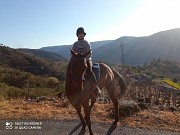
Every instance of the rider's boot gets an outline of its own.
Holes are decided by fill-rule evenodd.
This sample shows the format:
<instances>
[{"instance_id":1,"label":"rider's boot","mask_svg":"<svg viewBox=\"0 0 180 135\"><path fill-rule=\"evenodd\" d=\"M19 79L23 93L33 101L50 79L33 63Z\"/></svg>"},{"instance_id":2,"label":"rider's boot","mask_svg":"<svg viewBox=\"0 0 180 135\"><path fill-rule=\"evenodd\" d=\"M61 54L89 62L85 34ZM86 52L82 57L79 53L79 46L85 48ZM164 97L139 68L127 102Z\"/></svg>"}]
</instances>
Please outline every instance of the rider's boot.
<instances>
[{"instance_id":1,"label":"rider's boot","mask_svg":"<svg viewBox=\"0 0 180 135\"><path fill-rule=\"evenodd\" d=\"M102 91L100 91L102 90L98 87L97 82L94 78L93 83L95 90L95 94L98 96L100 96Z\"/></svg>"}]
</instances>

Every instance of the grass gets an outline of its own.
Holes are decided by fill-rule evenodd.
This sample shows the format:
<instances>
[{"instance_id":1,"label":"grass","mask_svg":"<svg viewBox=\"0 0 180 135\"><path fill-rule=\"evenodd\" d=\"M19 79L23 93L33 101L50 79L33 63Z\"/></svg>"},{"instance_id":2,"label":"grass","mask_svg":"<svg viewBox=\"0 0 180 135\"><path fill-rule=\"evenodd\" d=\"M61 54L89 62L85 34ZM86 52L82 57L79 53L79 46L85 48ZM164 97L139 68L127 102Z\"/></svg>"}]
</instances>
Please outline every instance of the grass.
<instances>
[{"instance_id":1,"label":"grass","mask_svg":"<svg viewBox=\"0 0 180 135\"><path fill-rule=\"evenodd\" d=\"M180 89L180 84L178 83L174 83L173 81L166 79L167 80L163 80L163 82L175 88Z\"/></svg>"},{"instance_id":2,"label":"grass","mask_svg":"<svg viewBox=\"0 0 180 135\"><path fill-rule=\"evenodd\" d=\"M22 120L23 119L37 119L41 120L45 119L58 120L79 120L78 116L75 109L70 105L68 101L56 101L58 102L50 101L45 101L37 103L38 102L28 102L24 100L13 100L9 101L5 100L0 102L0 119ZM157 108L152 108L150 109L141 111L140 113L137 113L129 117L121 119L119 123L118 122L118 126L125 126L137 128L159 129L175 131L180 132L180 112L161 111ZM93 122L91 123L96 122L104 124L112 124L113 120L113 119L111 115L113 108L112 109L113 104L104 104L96 103L92 111L91 117L92 121Z\"/></svg>"}]
</instances>

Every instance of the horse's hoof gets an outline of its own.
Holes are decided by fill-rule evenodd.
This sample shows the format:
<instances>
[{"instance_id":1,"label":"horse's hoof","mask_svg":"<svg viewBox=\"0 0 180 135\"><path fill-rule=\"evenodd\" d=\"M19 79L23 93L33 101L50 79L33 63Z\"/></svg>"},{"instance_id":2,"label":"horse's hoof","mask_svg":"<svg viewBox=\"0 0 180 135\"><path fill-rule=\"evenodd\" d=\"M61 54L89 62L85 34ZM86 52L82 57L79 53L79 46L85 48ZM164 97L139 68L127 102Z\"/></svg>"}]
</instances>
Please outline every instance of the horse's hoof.
<instances>
[{"instance_id":1,"label":"horse's hoof","mask_svg":"<svg viewBox=\"0 0 180 135\"><path fill-rule=\"evenodd\" d=\"M119 120L117 121L116 119L113 123L113 125L117 125L117 124Z\"/></svg>"},{"instance_id":2,"label":"horse's hoof","mask_svg":"<svg viewBox=\"0 0 180 135\"><path fill-rule=\"evenodd\" d=\"M85 132L86 130L86 126L83 126L81 130L81 131Z\"/></svg>"},{"instance_id":3,"label":"horse's hoof","mask_svg":"<svg viewBox=\"0 0 180 135\"><path fill-rule=\"evenodd\" d=\"M84 135L86 131L86 128L82 128L79 134L77 135Z\"/></svg>"},{"instance_id":4,"label":"horse's hoof","mask_svg":"<svg viewBox=\"0 0 180 135\"><path fill-rule=\"evenodd\" d=\"M93 135L95 134L91 131L93 130L89 130L89 134L92 135Z\"/></svg>"}]
</instances>

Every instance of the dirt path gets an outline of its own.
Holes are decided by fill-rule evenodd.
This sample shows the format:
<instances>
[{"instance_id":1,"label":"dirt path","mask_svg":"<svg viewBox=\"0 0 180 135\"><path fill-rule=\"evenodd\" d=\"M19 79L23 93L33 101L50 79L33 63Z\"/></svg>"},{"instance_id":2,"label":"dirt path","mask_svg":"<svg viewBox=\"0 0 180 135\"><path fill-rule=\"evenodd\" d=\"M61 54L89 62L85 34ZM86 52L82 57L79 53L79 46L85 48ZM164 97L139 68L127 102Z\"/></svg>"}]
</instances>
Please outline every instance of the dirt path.
<instances>
[{"instance_id":1,"label":"dirt path","mask_svg":"<svg viewBox=\"0 0 180 135\"><path fill-rule=\"evenodd\" d=\"M61 121L41 120L29 120L17 121L19 120L13 121L9 121L1 120L0 123L0 135L78 135L80 131L81 127L81 124L77 121ZM92 122L92 128L95 134L98 135L180 135L180 132L163 131L143 129L141 128L118 127L115 128L110 125L106 124L101 124ZM87 130L85 135L88 135L88 130ZM13 129L5 129L7 128L11 128L12 125ZM37 128L35 129L27 129L29 128ZM14 129L17 128L19 129Z\"/></svg>"}]
</instances>

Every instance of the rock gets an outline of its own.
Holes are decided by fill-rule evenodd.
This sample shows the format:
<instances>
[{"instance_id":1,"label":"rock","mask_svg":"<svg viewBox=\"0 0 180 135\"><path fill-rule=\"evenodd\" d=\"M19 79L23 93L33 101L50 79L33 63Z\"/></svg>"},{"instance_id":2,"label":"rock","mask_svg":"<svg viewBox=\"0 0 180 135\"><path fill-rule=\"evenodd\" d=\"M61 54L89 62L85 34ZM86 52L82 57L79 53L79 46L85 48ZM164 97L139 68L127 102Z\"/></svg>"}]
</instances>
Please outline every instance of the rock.
<instances>
[{"instance_id":1,"label":"rock","mask_svg":"<svg viewBox=\"0 0 180 135\"><path fill-rule=\"evenodd\" d=\"M154 103L154 105L159 105L159 100L155 100Z\"/></svg>"},{"instance_id":2,"label":"rock","mask_svg":"<svg viewBox=\"0 0 180 135\"><path fill-rule=\"evenodd\" d=\"M149 108L148 105L149 104L143 103L142 102L137 105L142 109L140 110L148 109Z\"/></svg>"},{"instance_id":3,"label":"rock","mask_svg":"<svg viewBox=\"0 0 180 135\"><path fill-rule=\"evenodd\" d=\"M137 98L137 101L141 103L142 102L144 102L144 99L142 98Z\"/></svg>"},{"instance_id":4,"label":"rock","mask_svg":"<svg viewBox=\"0 0 180 135\"><path fill-rule=\"evenodd\" d=\"M162 111L163 111L168 108L164 105L159 105L159 109Z\"/></svg>"},{"instance_id":5,"label":"rock","mask_svg":"<svg viewBox=\"0 0 180 135\"><path fill-rule=\"evenodd\" d=\"M149 98L145 98L145 102L147 103L151 103L151 99Z\"/></svg>"},{"instance_id":6,"label":"rock","mask_svg":"<svg viewBox=\"0 0 180 135\"><path fill-rule=\"evenodd\" d=\"M140 108L137 103L131 100L123 100L119 102L119 116L122 117L128 117L136 113L140 112L141 109ZM114 117L114 111L115 110L111 111L110 115L113 119Z\"/></svg>"},{"instance_id":7,"label":"rock","mask_svg":"<svg viewBox=\"0 0 180 135\"><path fill-rule=\"evenodd\" d=\"M172 106L168 108L169 110L173 112L178 110L175 108L177 107Z\"/></svg>"},{"instance_id":8,"label":"rock","mask_svg":"<svg viewBox=\"0 0 180 135\"><path fill-rule=\"evenodd\" d=\"M44 96L40 96L42 97L38 97L36 101L37 102L44 101L48 99Z\"/></svg>"}]
</instances>

